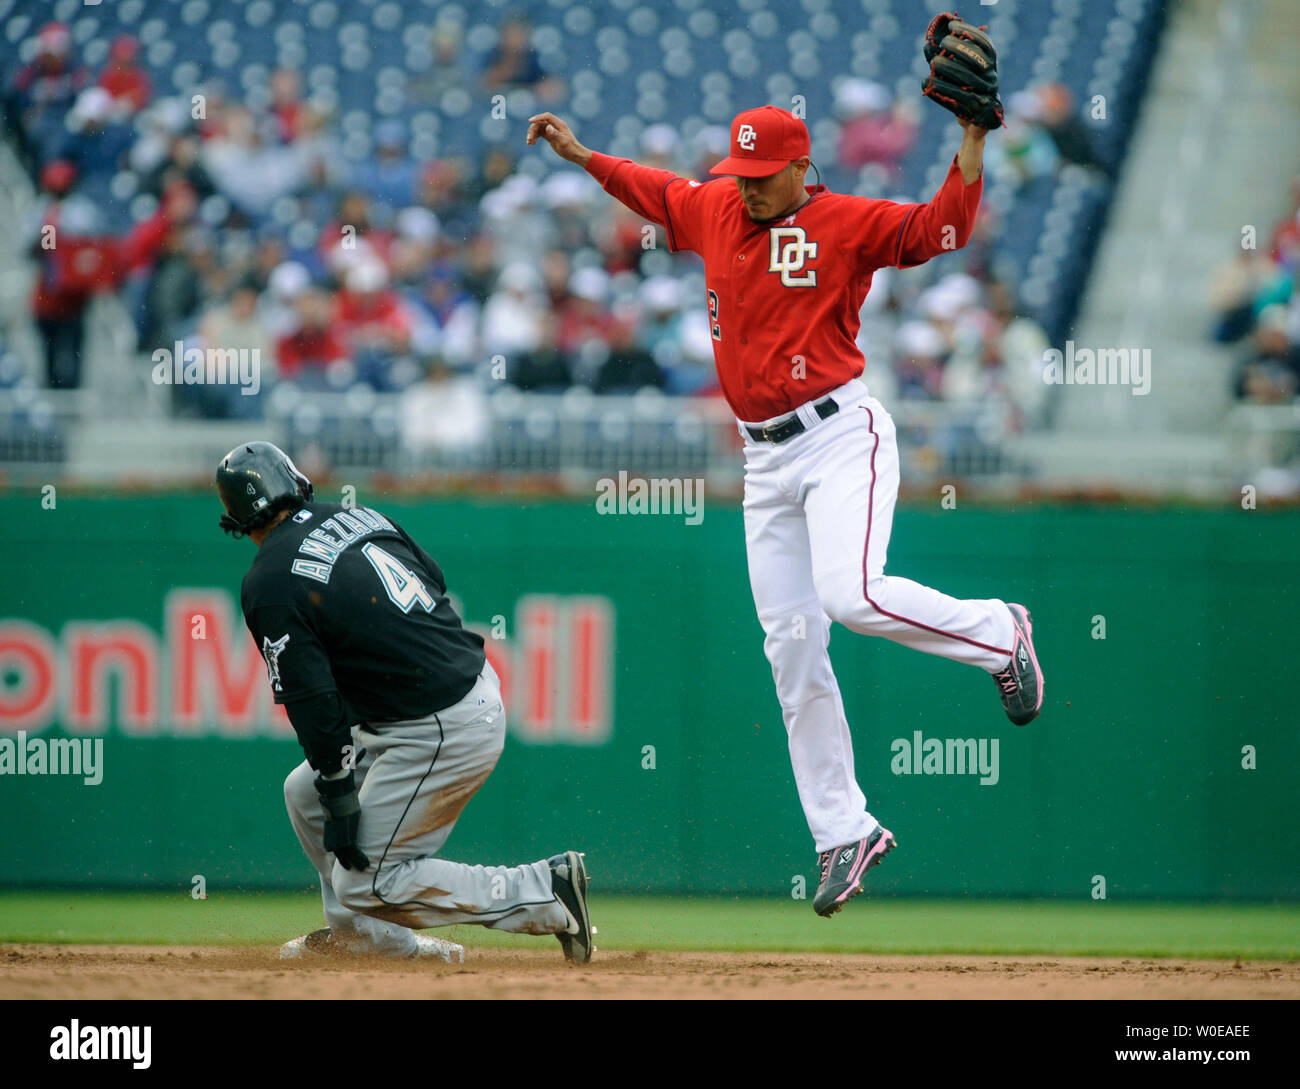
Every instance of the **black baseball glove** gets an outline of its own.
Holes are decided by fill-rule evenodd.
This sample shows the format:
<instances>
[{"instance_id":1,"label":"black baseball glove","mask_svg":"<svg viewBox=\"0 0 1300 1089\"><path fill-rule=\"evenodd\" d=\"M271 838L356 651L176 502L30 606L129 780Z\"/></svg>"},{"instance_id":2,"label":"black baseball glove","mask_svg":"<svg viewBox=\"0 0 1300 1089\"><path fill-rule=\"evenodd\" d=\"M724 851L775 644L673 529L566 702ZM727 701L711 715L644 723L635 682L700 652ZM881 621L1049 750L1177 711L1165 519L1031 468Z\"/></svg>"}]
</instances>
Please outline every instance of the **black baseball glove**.
<instances>
[{"instance_id":1,"label":"black baseball glove","mask_svg":"<svg viewBox=\"0 0 1300 1089\"><path fill-rule=\"evenodd\" d=\"M318 775L315 780L315 787L326 815L324 834L324 845L326 850L334 853L339 863L349 870L364 871L369 865L369 858L356 846L359 829L360 806L353 772L349 771L347 775L335 780L328 780Z\"/></svg>"},{"instance_id":2,"label":"black baseball glove","mask_svg":"<svg viewBox=\"0 0 1300 1089\"><path fill-rule=\"evenodd\" d=\"M1003 108L999 98L996 51L988 35L981 29L962 21L956 13L942 13L932 20L925 34L924 54L930 65L930 74L923 84L923 95L931 98L961 119L987 129L1001 128L1003 124Z\"/></svg>"}]
</instances>

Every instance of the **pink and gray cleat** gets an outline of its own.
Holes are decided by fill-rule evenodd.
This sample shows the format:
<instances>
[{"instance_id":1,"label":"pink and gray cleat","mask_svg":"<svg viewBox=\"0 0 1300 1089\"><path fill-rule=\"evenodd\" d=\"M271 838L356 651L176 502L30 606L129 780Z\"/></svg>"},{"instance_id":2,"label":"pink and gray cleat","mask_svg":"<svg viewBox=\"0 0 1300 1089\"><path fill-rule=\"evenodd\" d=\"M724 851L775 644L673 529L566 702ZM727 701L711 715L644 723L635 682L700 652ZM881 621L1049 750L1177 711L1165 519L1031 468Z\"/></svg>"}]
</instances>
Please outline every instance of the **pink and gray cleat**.
<instances>
[{"instance_id":1,"label":"pink and gray cleat","mask_svg":"<svg viewBox=\"0 0 1300 1089\"><path fill-rule=\"evenodd\" d=\"M879 824L870 835L858 841L820 853L819 860L821 882L813 902L814 910L823 917L829 917L841 910L843 904L861 892L863 879L868 869L882 861L883 857L897 845L892 833Z\"/></svg>"},{"instance_id":2,"label":"pink and gray cleat","mask_svg":"<svg viewBox=\"0 0 1300 1089\"><path fill-rule=\"evenodd\" d=\"M1011 722L1017 725L1026 725L1039 715L1042 706L1044 685L1042 674L1032 640L1032 625L1028 611L1024 606L1012 603L1008 605L1015 627L1015 633L1010 662L1004 670L993 674L1005 710Z\"/></svg>"}]
</instances>

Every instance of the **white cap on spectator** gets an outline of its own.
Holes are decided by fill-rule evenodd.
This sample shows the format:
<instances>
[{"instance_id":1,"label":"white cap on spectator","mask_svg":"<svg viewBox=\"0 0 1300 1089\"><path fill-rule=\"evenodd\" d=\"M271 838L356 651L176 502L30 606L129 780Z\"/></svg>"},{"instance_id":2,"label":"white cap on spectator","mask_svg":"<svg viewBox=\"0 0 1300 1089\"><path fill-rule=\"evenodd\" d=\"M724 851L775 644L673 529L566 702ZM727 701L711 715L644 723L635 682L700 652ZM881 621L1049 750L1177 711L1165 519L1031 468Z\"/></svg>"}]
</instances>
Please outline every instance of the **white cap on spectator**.
<instances>
[{"instance_id":1,"label":"white cap on spectator","mask_svg":"<svg viewBox=\"0 0 1300 1089\"><path fill-rule=\"evenodd\" d=\"M379 291L388 285L388 270L381 260L373 258L365 258L354 264L346 273L345 282L349 292L366 293Z\"/></svg>"},{"instance_id":2,"label":"white cap on spectator","mask_svg":"<svg viewBox=\"0 0 1300 1089\"><path fill-rule=\"evenodd\" d=\"M945 347L942 335L928 321L912 320L903 323L899 328L896 335L896 347L899 355L911 358L931 358L940 357L945 354Z\"/></svg>"},{"instance_id":3,"label":"white cap on spectator","mask_svg":"<svg viewBox=\"0 0 1300 1089\"><path fill-rule=\"evenodd\" d=\"M516 174L505 179L500 186L486 194L482 199L481 206L484 214L490 218L495 218L508 216L535 204L538 196L539 186L535 179L528 175Z\"/></svg>"},{"instance_id":4,"label":"white cap on spectator","mask_svg":"<svg viewBox=\"0 0 1300 1089\"><path fill-rule=\"evenodd\" d=\"M682 299L682 289L678 280L669 275L658 275L646 279L640 286L640 299L648 310L660 313L674 311L680 307Z\"/></svg>"},{"instance_id":5,"label":"white cap on spectator","mask_svg":"<svg viewBox=\"0 0 1300 1089\"><path fill-rule=\"evenodd\" d=\"M835 109L842 116L855 116L868 112L880 112L888 109L892 100L890 92L884 85L877 82L856 78L843 80L835 94Z\"/></svg>"},{"instance_id":6,"label":"white cap on spectator","mask_svg":"<svg viewBox=\"0 0 1300 1089\"><path fill-rule=\"evenodd\" d=\"M568 286L571 293L579 298L594 302L602 302L608 298L610 287L610 279L607 273L601 269L593 267L585 267L577 270L571 275Z\"/></svg>"},{"instance_id":7,"label":"white cap on spectator","mask_svg":"<svg viewBox=\"0 0 1300 1089\"><path fill-rule=\"evenodd\" d=\"M541 281L540 274L534 266L519 261L506 266L499 275L497 287L501 289L522 293L526 293L537 290L541 287Z\"/></svg>"},{"instance_id":8,"label":"white cap on spectator","mask_svg":"<svg viewBox=\"0 0 1300 1089\"><path fill-rule=\"evenodd\" d=\"M396 227L400 236L419 242L432 243L440 234L440 223L437 216L426 208L414 206L402 209L396 216Z\"/></svg>"},{"instance_id":9,"label":"white cap on spectator","mask_svg":"<svg viewBox=\"0 0 1300 1089\"><path fill-rule=\"evenodd\" d=\"M311 275L305 266L295 261L289 261L280 264L272 271L268 279L268 287L273 296L283 301L287 301L297 297L307 290L311 283Z\"/></svg>"},{"instance_id":10,"label":"white cap on spectator","mask_svg":"<svg viewBox=\"0 0 1300 1089\"><path fill-rule=\"evenodd\" d=\"M730 141L730 129L721 125L706 125L697 132L693 141L693 145L698 153L705 156L725 157L729 153Z\"/></svg>"},{"instance_id":11,"label":"white cap on spectator","mask_svg":"<svg viewBox=\"0 0 1300 1089\"><path fill-rule=\"evenodd\" d=\"M83 196L75 194L62 202L59 209L58 229L69 237L93 237L103 230L102 216L97 205Z\"/></svg>"},{"instance_id":12,"label":"white cap on spectator","mask_svg":"<svg viewBox=\"0 0 1300 1089\"><path fill-rule=\"evenodd\" d=\"M1043 111L1041 99L1035 91L1027 89L1012 94L1007 101L1007 113L1028 121L1036 121L1041 118Z\"/></svg>"},{"instance_id":13,"label":"white cap on spectator","mask_svg":"<svg viewBox=\"0 0 1300 1089\"><path fill-rule=\"evenodd\" d=\"M88 87L80 93L73 108L70 123L78 128L88 123L104 122L110 115L113 108L113 99L111 94L102 87Z\"/></svg>"},{"instance_id":14,"label":"white cap on spectator","mask_svg":"<svg viewBox=\"0 0 1300 1089\"><path fill-rule=\"evenodd\" d=\"M654 156L662 156L672 154L678 145L679 137L677 130L668 124L656 123L647 127L641 135L640 143L642 151L646 154Z\"/></svg>"},{"instance_id":15,"label":"white cap on spectator","mask_svg":"<svg viewBox=\"0 0 1300 1089\"><path fill-rule=\"evenodd\" d=\"M933 290L939 293L942 309L938 316L953 317L979 305L983 292L981 284L973 277L960 273L953 273L940 280Z\"/></svg>"},{"instance_id":16,"label":"white cap on spectator","mask_svg":"<svg viewBox=\"0 0 1300 1089\"><path fill-rule=\"evenodd\" d=\"M540 192L543 201L549 208L574 207L587 205L591 192L591 188L589 175L572 171L560 171L554 173L542 184Z\"/></svg>"}]
</instances>

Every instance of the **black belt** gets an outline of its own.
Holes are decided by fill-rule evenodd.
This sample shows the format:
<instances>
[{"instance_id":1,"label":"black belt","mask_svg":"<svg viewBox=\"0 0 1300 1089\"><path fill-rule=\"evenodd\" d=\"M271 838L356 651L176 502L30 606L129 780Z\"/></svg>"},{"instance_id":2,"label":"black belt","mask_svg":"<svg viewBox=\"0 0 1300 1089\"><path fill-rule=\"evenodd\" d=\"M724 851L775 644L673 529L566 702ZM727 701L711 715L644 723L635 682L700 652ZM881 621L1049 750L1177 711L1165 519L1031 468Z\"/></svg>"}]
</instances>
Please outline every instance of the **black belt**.
<instances>
[{"instance_id":1,"label":"black belt","mask_svg":"<svg viewBox=\"0 0 1300 1089\"><path fill-rule=\"evenodd\" d=\"M769 442L773 444L780 444L805 431L806 426L797 414L782 422L759 428L746 426L746 431L756 441ZM833 398L827 397L813 406L818 416L824 420L839 412L839 405Z\"/></svg>"}]
</instances>

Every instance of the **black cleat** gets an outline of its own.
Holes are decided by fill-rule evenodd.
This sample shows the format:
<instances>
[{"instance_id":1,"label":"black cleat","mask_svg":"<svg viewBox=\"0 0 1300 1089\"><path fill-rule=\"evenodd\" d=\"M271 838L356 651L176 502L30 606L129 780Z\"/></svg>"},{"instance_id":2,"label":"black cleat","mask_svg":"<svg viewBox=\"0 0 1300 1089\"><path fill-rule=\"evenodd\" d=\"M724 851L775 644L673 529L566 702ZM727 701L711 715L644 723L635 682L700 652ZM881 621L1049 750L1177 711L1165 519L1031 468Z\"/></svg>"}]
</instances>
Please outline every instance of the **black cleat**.
<instances>
[{"instance_id":1,"label":"black cleat","mask_svg":"<svg viewBox=\"0 0 1300 1089\"><path fill-rule=\"evenodd\" d=\"M1028 609L1018 604L1008 604L1015 626L1015 634L1010 661L1006 669L992 675L999 690L1004 708L1010 721L1017 725L1026 725L1039 715L1043 701L1043 677L1032 641L1032 626Z\"/></svg>"},{"instance_id":2,"label":"black cleat","mask_svg":"<svg viewBox=\"0 0 1300 1089\"><path fill-rule=\"evenodd\" d=\"M547 860L552 872L554 894L569 916L569 930L557 934L566 960L581 964L589 963L596 950L592 940L597 931L591 924L587 903L587 890L588 880L582 852L569 851L551 858Z\"/></svg>"},{"instance_id":3,"label":"black cleat","mask_svg":"<svg viewBox=\"0 0 1300 1089\"><path fill-rule=\"evenodd\" d=\"M819 859L821 882L813 902L814 910L823 917L830 917L841 909L844 903L856 896L862 891L862 883L867 870L881 861L885 855L897 845L892 833L879 824L877 829L864 839L821 853Z\"/></svg>"}]
</instances>

